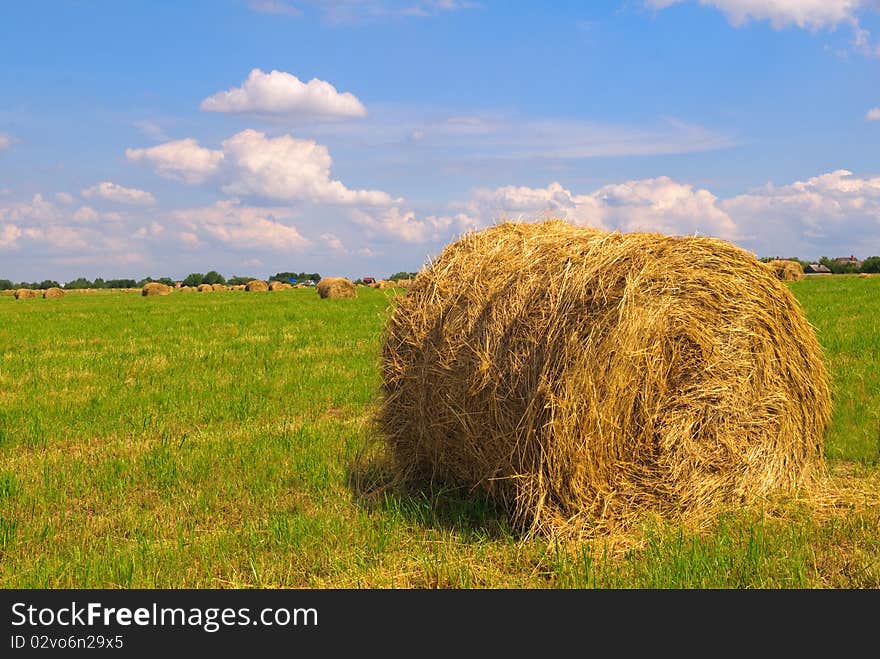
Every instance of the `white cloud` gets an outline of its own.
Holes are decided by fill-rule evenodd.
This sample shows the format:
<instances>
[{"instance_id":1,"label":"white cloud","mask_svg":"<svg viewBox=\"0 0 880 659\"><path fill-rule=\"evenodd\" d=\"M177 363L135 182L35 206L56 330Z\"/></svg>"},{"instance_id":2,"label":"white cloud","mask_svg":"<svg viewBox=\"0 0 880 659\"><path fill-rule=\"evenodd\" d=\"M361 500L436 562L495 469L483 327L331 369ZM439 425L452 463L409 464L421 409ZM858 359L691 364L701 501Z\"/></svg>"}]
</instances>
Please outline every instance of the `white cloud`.
<instances>
[{"instance_id":1,"label":"white cloud","mask_svg":"<svg viewBox=\"0 0 880 659\"><path fill-rule=\"evenodd\" d=\"M863 3L858 0L698 0L700 5L712 7L722 11L733 26L740 26L751 20L768 20L776 30L791 25L811 30L823 28L832 28L843 23L853 23L856 19L856 12ZM663 9L688 0L646 0L647 6L657 9Z\"/></svg>"},{"instance_id":2,"label":"white cloud","mask_svg":"<svg viewBox=\"0 0 880 659\"><path fill-rule=\"evenodd\" d=\"M84 198L91 198L95 197L120 203L142 205L149 205L155 203L155 198L151 193L132 188L127 188L117 184L108 181L104 181L81 191Z\"/></svg>"},{"instance_id":3,"label":"white cloud","mask_svg":"<svg viewBox=\"0 0 880 659\"><path fill-rule=\"evenodd\" d=\"M88 223L97 221L100 217L97 211L90 207L86 206L82 206L72 216L74 221L82 223Z\"/></svg>"},{"instance_id":4,"label":"white cloud","mask_svg":"<svg viewBox=\"0 0 880 659\"><path fill-rule=\"evenodd\" d=\"M7 249L15 246L18 239L22 233L21 229L17 225L9 223L3 223L0 227L0 249Z\"/></svg>"},{"instance_id":5,"label":"white cloud","mask_svg":"<svg viewBox=\"0 0 880 659\"><path fill-rule=\"evenodd\" d=\"M330 249L343 253L348 252L341 240L333 233L324 233L320 235L320 237Z\"/></svg>"},{"instance_id":6,"label":"white cloud","mask_svg":"<svg viewBox=\"0 0 880 659\"><path fill-rule=\"evenodd\" d=\"M32 198L30 202L18 202L5 207L0 207L0 219L5 221L30 224L41 223L49 223L57 221L60 216L58 209L50 202L44 199L41 194L35 194Z\"/></svg>"},{"instance_id":7,"label":"white cloud","mask_svg":"<svg viewBox=\"0 0 880 659\"><path fill-rule=\"evenodd\" d=\"M248 6L253 10L262 13L277 15L300 16L302 12L294 6L287 3L282 0L248 0Z\"/></svg>"},{"instance_id":8,"label":"white cloud","mask_svg":"<svg viewBox=\"0 0 880 659\"><path fill-rule=\"evenodd\" d=\"M556 181L543 188L506 186L493 190L477 189L470 201L457 205L473 226L485 226L501 220L528 221L542 218L559 217L575 224L609 230L630 231L644 231L683 235L696 233L731 238L736 237L736 227L732 220L718 205L718 199L706 189L697 189L662 176L656 178L630 181L604 186L589 194L574 194ZM461 218L459 224L467 224Z\"/></svg>"},{"instance_id":9,"label":"white cloud","mask_svg":"<svg viewBox=\"0 0 880 659\"><path fill-rule=\"evenodd\" d=\"M253 194L279 200L302 200L318 203L372 205L386 205L394 201L387 193L376 190L350 190L342 182L329 178L332 161L327 148L311 140L301 140L286 134L275 138L267 138L265 134L252 130L245 130L224 141L223 150L225 160L230 169L228 182L221 188L228 194Z\"/></svg>"},{"instance_id":10,"label":"white cloud","mask_svg":"<svg viewBox=\"0 0 880 659\"><path fill-rule=\"evenodd\" d=\"M339 93L333 85L325 81L315 78L305 83L292 74L275 70L265 73L259 69L253 69L242 86L217 93L203 100L200 106L201 110L213 112L299 115L315 117L349 118L366 116L367 110L358 98L349 92Z\"/></svg>"},{"instance_id":11,"label":"white cloud","mask_svg":"<svg viewBox=\"0 0 880 659\"><path fill-rule=\"evenodd\" d=\"M274 200L332 204L376 206L386 205L401 201L380 190L351 190L341 182L330 178L331 157L326 147L311 140L298 139L288 135L271 138L258 131L247 129L225 140L221 150L214 151L201 147L193 138L161 145L148 149L129 149L125 152L131 160L144 160L152 163L160 174L169 175L189 183L200 183L211 179L218 184L224 193L232 195L255 195Z\"/></svg>"},{"instance_id":12,"label":"white cloud","mask_svg":"<svg viewBox=\"0 0 880 659\"><path fill-rule=\"evenodd\" d=\"M855 177L849 170L838 170L779 187L770 184L746 194L738 195L723 202L722 207L736 220L744 240L762 250L777 254L790 253L814 253L818 250L842 250L848 253L858 249L868 250L872 254L880 253L880 177L868 178Z\"/></svg>"},{"instance_id":13,"label":"white cloud","mask_svg":"<svg viewBox=\"0 0 880 659\"><path fill-rule=\"evenodd\" d=\"M310 246L310 241L301 235L296 228L284 222L294 216L292 209L242 206L238 200L223 200L211 206L174 211L170 215L171 219L188 238L183 238L194 244L201 242L201 238L210 238L234 249L241 250L263 249L270 250L299 250Z\"/></svg>"},{"instance_id":14,"label":"white cloud","mask_svg":"<svg viewBox=\"0 0 880 659\"><path fill-rule=\"evenodd\" d=\"M858 15L859 11L864 8L880 8L875 0L697 0L700 5L716 8L721 11L733 26L740 27L752 20L769 21L772 27L777 30L790 26L794 26L814 32L823 29L833 30L840 25L847 25L852 28L853 34L851 45L857 52L870 57L880 57L880 45L873 42L869 31L861 26ZM646 6L656 9L664 9L673 5L680 4L689 0L645 0Z\"/></svg>"},{"instance_id":15,"label":"white cloud","mask_svg":"<svg viewBox=\"0 0 880 659\"><path fill-rule=\"evenodd\" d=\"M869 121L880 121L880 106L870 109L866 114L866 119Z\"/></svg>"},{"instance_id":16,"label":"white cloud","mask_svg":"<svg viewBox=\"0 0 880 659\"><path fill-rule=\"evenodd\" d=\"M0 133L0 151L8 149L12 146L14 139L9 135L4 133Z\"/></svg>"},{"instance_id":17,"label":"white cloud","mask_svg":"<svg viewBox=\"0 0 880 659\"><path fill-rule=\"evenodd\" d=\"M414 212L396 206L390 208L377 210L353 209L350 216L352 221L367 229L369 235L412 243L438 242L447 238L451 230L470 228L472 224L471 218L463 214L452 216L441 216L431 215L419 220Z\"/></svg>"},{"instance_id":18,"label":"white cloud","mask_svg":"<svg viewBox=\"0 0 880 659\"><path fill-rule=\"evenodd\" d=\"M131 148L126 149L125 154L130 161L139 162L146 162L154 166L157 172L164 177L181 180L188 183L199 183L203 182L216 173L220 166L223 156L222 151L211 150L200 146L194 138L187 138L182 140L167 142L153 147L137 149Z\"/></svg>"},{"instance_id":19,"label":"white cloud","mask_svg":"<svg viewBox=\"0 0 880 659\"><path fill-rule=\"evenodd\" d=\"M58 192L55 196L58 201L64 204L69 205L75 203L75 198L68 193L64 192Z\"/></svg>"}]
</instances>

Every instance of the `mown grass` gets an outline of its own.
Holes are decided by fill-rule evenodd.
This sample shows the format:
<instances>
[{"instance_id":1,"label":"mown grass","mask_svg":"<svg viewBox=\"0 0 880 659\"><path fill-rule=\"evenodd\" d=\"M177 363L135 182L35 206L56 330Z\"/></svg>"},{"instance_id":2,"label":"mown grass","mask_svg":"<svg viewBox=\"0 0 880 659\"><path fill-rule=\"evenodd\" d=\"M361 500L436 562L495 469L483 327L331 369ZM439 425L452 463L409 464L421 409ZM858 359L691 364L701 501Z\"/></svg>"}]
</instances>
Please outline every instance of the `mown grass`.
<instances>
[{"instance_id":1,"label":"mown grass","mask_svg":"<svg viewBox=\"0 0 880 659\"><path fill-rule=\"evenodd\" d=\"M752 588L880 587L880 511L842 505L826 516L794 502L763 511L730 511L711 530L686 530L669 523L645 523L637 542L568 544L516 537L490 502L467 492L406 493L372 488L368 448L375 438L370 422L379 386L378 359L381 331L394 297L389 292L363 288L355 300L320 300L313 291L189 293L149 299L133 294L68 295L59 300L0 301L0 587L151 587ZM824 345L834 381L835 415L826 439L831 469L869 479L877 476L880 441L880 278L825 277L791 284Z\"/></svg>"}]
</instances>

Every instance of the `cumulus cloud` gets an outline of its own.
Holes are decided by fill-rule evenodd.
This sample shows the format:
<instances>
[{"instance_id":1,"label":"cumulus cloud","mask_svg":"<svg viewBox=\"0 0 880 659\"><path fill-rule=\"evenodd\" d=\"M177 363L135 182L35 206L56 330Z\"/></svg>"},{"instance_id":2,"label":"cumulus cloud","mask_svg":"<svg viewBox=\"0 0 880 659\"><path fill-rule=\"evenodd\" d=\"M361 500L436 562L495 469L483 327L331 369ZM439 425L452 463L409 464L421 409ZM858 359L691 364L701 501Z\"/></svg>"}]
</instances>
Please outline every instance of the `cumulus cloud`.
<instances>
[{"instance_id":1,"label":"cumulus cloud","mask_svg":"<svg viewBox=\"0 0 880 659\"><path fill-rule=\"evenodd\" d=\"M132 122L134 126L147 137L156 141L162 142L169 141L170 138L161 126L154 122L149 120L140 120Z\"/></svg>"},{"instance_id":2,"label":"cumulus cloud","mask_svg":"<svg viewBox=\"0 0 880 659\"><path fill-rule=\"evenodd\" d=\"M232 195L254 195L280 201L301 201L325 204L379 206L399 202L385 192L377 190L353 190L346 187L342 182L331 178L330 171L332 160L327 148L311 140L304 140L287 135L271 138L258 131L247 129L225 140L221 150L213 151L202 147L193 139L159 145L149 149L128 149L126 153L130 160L148 161L155 167L158 173L191 183L200 183L212 179L224 193Z\"/></svg>"},{"instance_id":3,"label":"cumulus cloud","mask_svg":"<svg viewBox=\"0 0 880 659\"><path fill-rule=\"evenodd\" d=\"M366 228L369 235L414 243L446 242L462 231L482 228L503 220L528 221L559 217L576 224L609 230L657 232L672 235L707 235L728 239L761 255L784 255L814 258L831 253L869 255L880 254L880 177L859 177L847 170L838 170L779 186L769 184L750 192L722 199L707 190L663 176L606 185L587 193L576 193L556 181L543 188L512 186L474 190L469 199L449 204L456 214L419 217L415 212L396 206L378 213L355 210L351 221Z\"/></svg>"},{"instance_id":4,"label":"cumulus cloud","mask_svg":"<svg viewBox=\"0 0 880 659\"><path fill-rule=\"evenodd\" d=\"M255 207L241 205L238 200L222 200L211 206L174 211L170 214L170 218L179 230L182 238L193 244L199 244L203 238L209 238L221 243L227 247L238 250L264 249L269 250L302 250L312 243L300 234L295 227L284 222L294 216L292 209Z\"/></svg>"},{"instance_id":5,"label":"cumulus cloud","mask_svg":"<svg viewBox=\"0 0 880 659\"><path fill-rule=\"evenodd\" d=\"M58 201L62 203L67 205L75 203L75 198L68 193L64 192L58 192L55 196Z\"/></svg>"},{"instance_id":6,"label":"cumulus cloud","mask_svg":"<svg viewBox=\"0 0 880 659\"><path fill-rule=\"evenodd\" d=\"M782 186L770 184L746 194L738 195L724 201L722 207L736 220L745 241L761 249L780 254L792 249L794 253L814 253L821 248L849 253L859 248L869 250L873 254L880 253L880 177L866 178L855 177L851 171L841 169Z\"/></svg>"},{"instance_id":7,"label":"cumulus cloud","mask_svg":"<svg viewBox=\"0 0 880 659\"><path fill-rule=\"evenodd\" d=\"M858 15L859 11L867 7L880 8L874 0L697 0L700 5L716 8L721 11L733 26L740 27L752 20L768 20L773 28L779 30L789 26L794 26L814 32L823 29L833 30L840 25L847 25L852 28L853 34L851 46L858 52L869 57L880 57L880 46L873 42L870 32L861 26ZM645 0L646 6L660 10L689 0Z\"/></svg>"},{"instance_id":8,"label":"cumulus cloud","mask_svg":"<svg viewBox=\"0 0 880 659\"><path fill-rule=\"evenodd\" d=\"M127 188L109 181L104 181L81 191L84 198L97 198L126 204L147 205L154 204L156 200L152 194L138 189L131 188Z\"/></svg>"},{"instance_id":9,"label":"cumulus cloud","mask_svg":"<svg viewBox=\"0 0 880 659\"><path fill-rule=\"evenodd\" d=\"M92 208L87 206L82 206L72 216L74 221L84 223L96 222L100 217L99 213Z\"/></svg>"},{"instance_id":10,"label":"cumulus cloud","mask_svg":"<svg viewBox=\"0 0 880 659\"><path fill-rule=\"evenodd\" d=\"M21 235L21 230L17 225L9 223L2 223L0 226L0 249L6 249L14 246Z\"/></svg>"},{"instance_id":11,"label":"cumulus cloud","mask_svg":"<svg viewBox=\"0 0 880 659\"><path fill-rule=\"evenodd\" d=\"M331 83L315 78L305 83L292 74L275 70L265 73L259 69L253 69L246 80L241 86L217 93L203 100L200 106L202 110L212 112L238 113L276 114L317 117L344 118L366 117L367 110L357 97L348 92L340 93Z\"/></svg>"},{"instance_id":12,"label":"cumulus cloud","mask_svg":"<svg viewBox=\"0 0 880 659\"><path fill-rule=\"evenodd\" d=\"M853 23L856 19L856 12L863 3L858 0L698 0L699 4L721 10L733 26L740 26L751 20L768 20L776 30L791 25L811 30L823 28L832 28L843 23ZM688 0L646 0L647 6L657 9L663 9Z\"/></svg>"},{"instance_id":13,"label":"cumulus cloud","mask_svg":"<svg viewBox=\"0 0 880 659\"><path fill-rule=\"evenodd\" d=\"M458 205L469 222L460 219L459 225L485 226L499 220L530 220L553 217L559 217L575 224L609 230L657 232L671 234L699 234L731 238L736 237L736 226L729 216L718 206L718 198L708 191L661 176L656 178L637 180L604 186L589 194L574 194L556 181L543 188L505 186L494 190L477 189L470 201Z\"/></svg>"},{"instance_id":14,"label":"cumulus cloud","mask_svg":"<svg viewBox=\"0 0 880 659\"><path fill-rule=\"evenodd\" d=\"M343 253L347 253L347 250L341 240L333 233L324 233L319 236L331 250Z\"/></svg>"},{"instance_id":15,"label":"cumulus cloud","mask_svg":"<svg viewBox=\"0 0 880 659\"><path fill-rule=\"evenodd\" d=\"M13 138L9 135L4 133L0 133L0 151L8 149L12 146L13 142Z\"/></svg>"},{"instance_id":16,"label":"cumulus cloud","mask_svg":"<svg viewBox=\"0 0 880 659\"><path fill-rule=\"evenodd\" d=\"M870 109L866 114L866 119L869 121L880 121L880 106Z\"/></svg>"},{"instance_id":17,"label":"cumulus cloud","mask_svg":"<svg viewBox=\"0 0 880 659\"><path fill-rule=\"evenodd\" d=\"M179 180L189 183L202 183L217 172L223 159L223 152L204 148L193 138L186 139L167 142L150 148L129 148L124 152L128 160L135 162L145 162L152 165L161 176Z\"/></svg>"}]
</instances>

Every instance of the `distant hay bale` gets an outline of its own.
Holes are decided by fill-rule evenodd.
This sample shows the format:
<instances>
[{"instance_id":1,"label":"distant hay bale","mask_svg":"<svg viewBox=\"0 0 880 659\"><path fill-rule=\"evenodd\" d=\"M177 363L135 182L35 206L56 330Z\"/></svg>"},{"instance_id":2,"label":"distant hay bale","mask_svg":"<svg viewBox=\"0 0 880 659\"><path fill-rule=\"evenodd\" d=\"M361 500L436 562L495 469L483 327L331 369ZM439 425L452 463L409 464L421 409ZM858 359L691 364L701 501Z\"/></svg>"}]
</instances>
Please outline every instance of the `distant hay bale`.
<instances>
[{"instance_id":1,"label":"distant hay bale","mask_svg":"<svg viewBox=\"0 0 880 659\"><path fill-rule=\"evenodd\" d=\"M867 278L870 276L869 273L859 273L859 278Z\"/></svg>"},{"instance_id":2,"label":"distant hay bale","mask_svg":"<svg viewBox=\"0 0 880 659\"><path fill-rule=\"evenodd\" d=\"M268 283L262 280L252 280L245 285L245 290L251 292L264 292L269 290L269 286Z\"/></svg>"},{"instance_id":3,"label":"distant hay bale","mask_svg":"<svg viewBox=\"0 0 880 659\"><path fill-rule=\"evenodd\" d=\"M513 524L524 531L598 533L627 525L645 512L698 522L727 505L746 505L772 492L814 487L825 473L823 438L831 413L829 385L819 344L792 292L751 254L725 241L706 237L677 237L644 233L606 233L549 220L541 223L504 223L453 242L417 276L407 295L400 298L385 329L382 357L383 401L377 418L393 472L401 483L448 483L484 491L509 512Z\"/></svg>"},{"instance_id":4,"label":"distant hay bale","mask_svg":"<svg viewBox=\"0 0 880 659\"><path fill-rule=\"evenodd\" d=\"M162 296L170 294L172 291L171 287L159 282L151 282L144 285L141 290L142 292L142 296Z\"/></svg>"},{"instance_id":5,"label":"distant hay bale","mask_svg":"<svg viewBox=\"0 0 880 659\"><path fill-rule=\"evenodd\" d=\"M374 288L381 289L395 288L395 282L390 280L379 280L370 286Z\"/></svg>"},{"instance_id":6,"label":"distant hay bale","mask_svg":"<svg viewBox=\"0 0 880 659\"><path fill-rule=\"evenodd\" d=\"M14 296L16 300L23 299L34 299L40 297L40 292L32 289L20 288L15 291Z\"/></svg>"},{"instance_id":7,"label":"distant hay bale","mask_svg":"<svg viewBox=\"0 0 880 659\"><path fill-rule=\"evenodd\" d=\"M268 290L273 291L277 291L286 290L292 288L292 285L285 282L273 281L268 284Z\"/></svg>"},{"instance_id":8,"label":"distant hay bale","mask_svg":"<svg viewBox=\"0 0 880 659\"><path fill-rule=\"evenodd\" d=\"M356 288L353 282L346 278L340 277L328 277L322 279L317 283L316 288L318 294L322 299L333 298L352 298L357 297L357 293Z\"/></svg>"},{"instance_id":9,"label":"distant hay bale","mask_svg":"<svg viewBox=\"0 0 880 659\"><path fill-rule=\"evenodd\" d=\"M790 260L774 259L768 263L775 273L778 279L785 281L799 281L805 278L803 267L798 262Z\"/></svg>"},{"instance_id":10,"label":"distant hay bale","mask_svg":"<svg viewBox=\"0 0 880 659\"><path fill-rule=\"evenodd\" d=\"M408 279L400 279L395 281L395 283L397 287L404 288L409 288L412 284L412 280Z\"/></svg>"},{"instance_id":11,"label":"distant hay bale","mask_svg":"<svg viewBox=\"0 0 880 659\"><path fill-rule=\"evenodd\" d=\"M219 291L225 291L229 288L225 285L217 283L216 283L212 285L212 290L216 292Z\"/></svg>"},{"instance_id":12,"label":"distant hay bale","mask_svg":"<svg viewBox=\"0 0 880 659\"><path fill-rule=\"evenodd\" d=\"M202 283L197 286L197 292L213 292L213 286L210 284Z\"/></svg>"},{"instance_id":13,"label":"distant hay bale","mask_svg":"<svg viewBox=\"0 0 880 659\"><path fill-rule=\"evenodd\" d=\"M182 292L190 292L194 290L194 288L190 286L186 285L182 286L178 289Z\"/></svg>"},{"instance_id":14,"label":"distant hay bale","mask_svg":"<svg viewBox=\"0 0 880 659\"><path fill-rule=\"evenodd\" d=\"M48 298L60 298L64 297L64 292L61 288L55 287L51 287L42 292L43 299Z\"/></svg>"}]
</instances>

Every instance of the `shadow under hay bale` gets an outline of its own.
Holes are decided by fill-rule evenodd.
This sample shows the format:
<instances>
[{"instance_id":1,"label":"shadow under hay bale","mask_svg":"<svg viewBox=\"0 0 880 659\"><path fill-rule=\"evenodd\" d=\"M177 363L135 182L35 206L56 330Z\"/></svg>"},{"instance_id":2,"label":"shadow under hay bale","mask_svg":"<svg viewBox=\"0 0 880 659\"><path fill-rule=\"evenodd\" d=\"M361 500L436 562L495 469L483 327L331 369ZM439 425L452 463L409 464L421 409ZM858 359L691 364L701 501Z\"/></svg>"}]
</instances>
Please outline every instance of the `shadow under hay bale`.
<instances>
[{"instance_id":1,"label":"shadow under hay bale","mask_svg":"<svg viewBox=\"0 0 880 659\"><path fill-rule=\"evenodd\" d=\"M725 241L702 237L678 237L641 233L606 233L549 220L541 223L506 223L461 238L421 271L394 310L385 331L382 368L383 400L378 419L391 467L400 483L449 483L483 491L508 511L514 526L525 531L595 533L620 528L646 513L690 521L709 520L722 506L747 504L773 492L809 489L824 475L823 438L832 407L820 346L791 291L749 253Z\"/></svg>"},{"instance_id":2,"label":"shadow under hay bale","mask_svg":"<svg viewBox=\"0 0 880 659\"><path fill-rule=\"evenodd\" d=\"M330 277L323 278L317 283L316 288L318 294L322 299L331 298L355 298L357 295L356 287L352 281L342 277Z\"/></svg>"},{"instance_id":3,"label":"shadow under hay bale","mask_svg":"<svg viewBox=\"0 0 880 659\"><path fill-rule=\"evenodd\" d=\"M260 280L252 280L245 285L245 290L251 292L265 292L269 290L267 282Z\"/></svg>"},{"instance_id":4,"label":"shadow under hay bale","mask_svg":"<svg viewBox=\"0 0 880 659\"><path fill-rule=\"evenodd\" d=\"M805 279L804 271L801 265L796 261L775 259L767 263L773 270L778 279L785 281L799 281Z\"/></svg>"},{"instance_id":5,"label":"shadow under hay bale","mask_svg":"<svg viewBox=\"0 0 880 659\"><path fill-rule=\"evenodd\" d=\"M141 290L142 292L142 296L161 296L170 294L172 291L171 287L159 282L151 282L144 285Z\"/></svg>"},{"instance_id":6,"label":"shadow under hay bale","mask_svg":"<svg viewBox=\"0 0 880 659\"><path fill-rule=\"evenodd\" d=\"M42 296L45 300L47 298L51 299L64 297L64 291L60 288L56 287L52 287L44 290Z\"/></svg>"}]
</instances>

